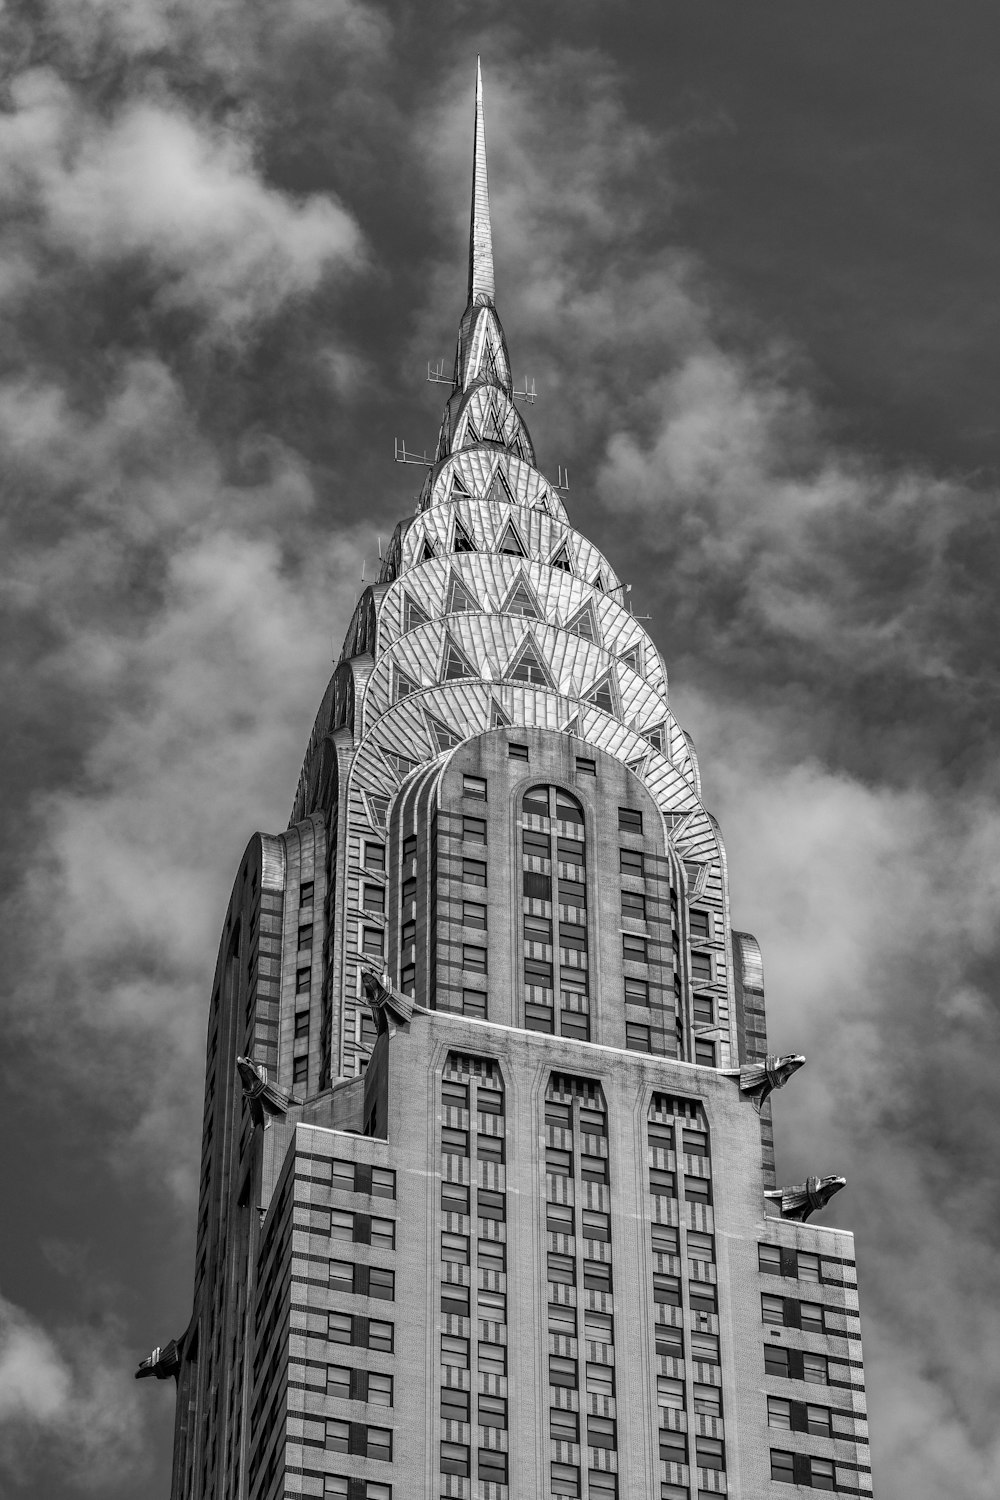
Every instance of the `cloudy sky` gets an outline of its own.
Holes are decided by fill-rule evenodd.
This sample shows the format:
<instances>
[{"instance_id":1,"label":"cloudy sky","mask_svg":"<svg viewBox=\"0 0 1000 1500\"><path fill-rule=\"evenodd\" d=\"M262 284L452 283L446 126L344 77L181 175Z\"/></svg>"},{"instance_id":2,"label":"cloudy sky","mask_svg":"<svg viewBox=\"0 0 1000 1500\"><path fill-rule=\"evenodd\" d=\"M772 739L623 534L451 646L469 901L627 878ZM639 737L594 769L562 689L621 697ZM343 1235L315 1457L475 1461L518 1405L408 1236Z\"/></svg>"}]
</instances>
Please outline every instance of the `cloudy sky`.
<instances>
[{"instance_id":1,"label":"cloudy sky","mask_svg":"<svg viewBox=\"0 0 1000 1500\"><path fill-rule=\"evenodd\" d=\"M573 518L612 558L667 658L674 708L698 742L708 803L727 834L735 918L763 942L773 1043L809 1055L810 1067L775 1103L781 1176L843 1171L850 1183L825 1218L858 1232L877 1492L886 1500L992 1500L1000 1489L1000 1229L997 1217L1000 895L998 388L999 382L996 0L728 4L726 0L366 3L354 0L25 0L0 7L5 74L0 117L0 390L3 839L0 1310L0 1494L13 1500L167 1495L173 1386L132 1382L136 1360L188 1321L207 992L233 871L250 834L284 827L308 733L366 564L411 502L419 471L392 465L394 436L418 450L433 441L443 392L423 380L427 359L450 358L464 298L472 89L476 51L484 57L499 304L516 366L541 393L530 419L543 470L569 466Z\"/></svg>"}]
</instances>

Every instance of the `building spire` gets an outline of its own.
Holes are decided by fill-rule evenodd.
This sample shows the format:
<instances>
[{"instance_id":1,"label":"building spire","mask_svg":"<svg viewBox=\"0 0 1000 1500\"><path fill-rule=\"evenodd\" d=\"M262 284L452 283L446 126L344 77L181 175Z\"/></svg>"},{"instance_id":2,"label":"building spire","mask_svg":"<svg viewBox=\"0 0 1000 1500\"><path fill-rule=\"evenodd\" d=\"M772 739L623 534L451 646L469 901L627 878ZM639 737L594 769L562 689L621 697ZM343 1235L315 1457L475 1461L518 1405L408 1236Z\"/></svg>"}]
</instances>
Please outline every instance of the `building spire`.
<instances>
[{"instance_id":1,"label":"building spire","mask_svg":"<svg viewBox=\"0 0 1000 1500\"><path fill-rule=\"evenodd\" d=\"M495 288L488 186L481 65L477 56L477 66L473 174L470 240L469 304L493 303Z\"/></svg>"}]
</instances>

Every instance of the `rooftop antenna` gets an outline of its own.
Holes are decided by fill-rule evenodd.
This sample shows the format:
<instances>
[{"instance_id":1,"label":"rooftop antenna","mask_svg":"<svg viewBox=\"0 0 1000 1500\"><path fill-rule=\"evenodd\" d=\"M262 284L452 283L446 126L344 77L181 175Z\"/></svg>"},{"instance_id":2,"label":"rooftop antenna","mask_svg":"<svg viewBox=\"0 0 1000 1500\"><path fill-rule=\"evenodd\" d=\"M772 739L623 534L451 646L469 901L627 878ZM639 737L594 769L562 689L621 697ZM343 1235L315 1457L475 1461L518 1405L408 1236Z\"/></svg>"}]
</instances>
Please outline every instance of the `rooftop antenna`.
<instances>
[{"instance_id":1,"label":"rooftop antenna","mask_svg":"<svg viewBox=\"0 0 1000 1500\"><path fill-rule=\"evenodd\" d=\"M565 493L569 493L569 483L568 468L564 468L560 464L557 469L557 477L556 488Z\"/></svg>"},{"instance_id":2,"label":"rooftop antenna","mask_svg":"<svg viewBox=\"0 0 1000 1500\"><path fill-rule=\"evenodd\" d=\"M382 542L381 535L378 533L377 540L378 551L378 555L380 562L382 559Z\"/></svg>"},{"instance_id":3,"label":"rooftop antenna","mask_svg":"<svg viewBox=\"0 0 1000 1500\"><path fill-rule=\"evenodd\" d=\"M452 378L445 374L445 359L441 359L432 367L430 360L427 364L427 381L433 383L453 384Z\"/></svg>"},{"instance_id":4,"label":"rooftop antenna","mask_svg":"<svg viewBox=\"0 0 1000 1500\"><path fill-rule=\"evenodd\" d=\"M406 449L405 441L396 437L394 458L397 463L421 464L427 467L432 467L432 462L425 453L419 455Z\"/></svg>"},{"instance_id":5,"label":"rooftop antenna","mask_svg":"<svg viewBox=\"0 0 1000 1500\"><path fill-rule=\"evenodd\" d=\"M524 376L524 389L513 389L512 394L515 399L523 400L527 404L534 405L536 398L536 392L534 379L531 379L530 384L527 376Z\"/></svg>"}]
</instances>

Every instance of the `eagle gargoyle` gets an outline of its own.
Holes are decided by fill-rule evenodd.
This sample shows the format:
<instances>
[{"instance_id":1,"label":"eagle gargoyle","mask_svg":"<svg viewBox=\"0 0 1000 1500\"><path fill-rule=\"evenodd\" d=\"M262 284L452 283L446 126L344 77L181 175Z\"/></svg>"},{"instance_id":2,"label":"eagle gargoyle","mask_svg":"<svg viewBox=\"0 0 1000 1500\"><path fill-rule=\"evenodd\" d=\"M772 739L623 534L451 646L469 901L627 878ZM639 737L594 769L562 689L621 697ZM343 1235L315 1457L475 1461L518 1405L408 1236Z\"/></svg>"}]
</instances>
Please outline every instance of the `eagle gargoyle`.
<instances>
[{"instance_id":1,"label":"eagle gargoyle","mask_svg":"<svg viewBox=\"0 0 1000 1500\"><path fill-rule=\"evenodd\" d=\"M803 1222L807 1221L812 1213L825 1207L829 1200L846 1185L846 1179L841 1176L832 1175L824 1177L809 1176L805 1183L764 1191L765 1198L778 1204L782 1218Z\"/></svg>"}]
</instances>

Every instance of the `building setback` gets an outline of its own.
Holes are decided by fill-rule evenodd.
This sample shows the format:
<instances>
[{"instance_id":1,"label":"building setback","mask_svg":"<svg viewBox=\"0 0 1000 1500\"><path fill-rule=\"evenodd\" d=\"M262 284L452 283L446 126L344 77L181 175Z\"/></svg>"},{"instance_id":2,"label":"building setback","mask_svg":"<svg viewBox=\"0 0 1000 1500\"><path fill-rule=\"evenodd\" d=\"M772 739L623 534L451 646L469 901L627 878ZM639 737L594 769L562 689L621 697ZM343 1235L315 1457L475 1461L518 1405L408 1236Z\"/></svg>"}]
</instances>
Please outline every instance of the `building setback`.
<instances>
[{"instance_id":1,"label":"building setback","mask_svg":"<svg viewBox=\"0 0 1000 1500\"><path fill-rule=\"evenodd\" d=\"M694 748L669 711L665 666L607 559L571 525L559 491L540 472L514 396L507 345L495 308L481 81L477 80L469 295L438 444L415 515L396 527L377 582L363 592L312 732L288 830L251 840L233 886L211 998L193 1315L184 1336L152 1352L138 1372L178 1381L172 1500L452 1500L706 1500L719 1494L756 1500L810 1488L871 1495L853 1236L805 1221L844 1183L840 1177L776 1187L768 1098L804 1061L768 1055L759 947L731 926L724 845L703 803Z\"/></svg>"}]
</instances>

